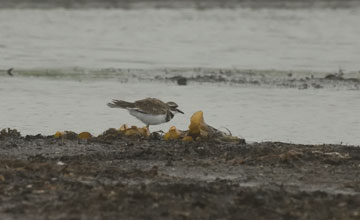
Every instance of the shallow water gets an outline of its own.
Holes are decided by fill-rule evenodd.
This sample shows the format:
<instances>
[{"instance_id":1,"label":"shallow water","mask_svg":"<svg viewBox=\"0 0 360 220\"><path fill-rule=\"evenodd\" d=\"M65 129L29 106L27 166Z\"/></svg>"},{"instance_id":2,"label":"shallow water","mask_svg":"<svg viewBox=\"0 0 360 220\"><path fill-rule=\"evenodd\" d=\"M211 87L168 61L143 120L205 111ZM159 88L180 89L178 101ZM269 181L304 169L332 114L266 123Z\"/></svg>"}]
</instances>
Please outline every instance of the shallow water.
<instances>
[{"instance_id":1,"label":"shallow water","mask_svg":"<svg viewBox=\"0 0 360 220\"><path fill-rule=\"evenodd\" d=\"M61 9L45 10L16 10L4 9L0 11L0 69L15 68L58 68L71 67L94 68L141 68L186 67L219 67L247 69L306 70L315 71L336 71L340 68L350 71L359 71L360 37L360 9L295 9L240 9L217 9L200 11L191 9L165 10L148 9L130 10L108 10L104 9L90 10L65 10Z\"/></svg>"},{"instance_id":2,"label":"shallow water","mask_svg":"<svg viewBox=\"0 0 360 220\"><path fill-rule=\"evenodd\" d=\"M88 79L84 81L76 81L77 77L64 77L65 73L76 76L75 71L66 72L68 68L77 67L83 70L95 70L101 68L134 68L146 70L159 68L210 67L249 69L303 70L325 72L335 72L340 68L357 74L360 69L359 59L360 43L359 8L334 10L317 8L309 9L229 9L195 10L191 9L165 10L148 9L130 10L108 10L104 9L78 10L53 9L49 10L0 10L0 69L24 69L22 76L30 69L57 69L59 73L51 79L20 77L8 78L0 75L0 128L10 127L19 129L23 134L52 134L58 130L89 131L97 135L110 127L120 127L122 123L142 125L125 111L107 108L106 103L114 98L135 100L151 96L176 101L187 114L177 116L168 124L153 126L152 130L166 130L172 125L185 130L193 112L203 109L207 123L217 128L226 128L249 141L282 141L300 143L342 143L359 145L360 121L358 114L360 110L360 97L358 91L331 90L327 89L317 90L276 89L244 86L233 86L202 84L191 84L185 87L179 87L172 84L138 82L120 83L118 75L107 75L108 81ZM154 71L145 72L151 77Z\"/></svg>"},{"instance_id":3,"label":"shallow water","mask_svg":"<svg viewBox=\"0 0 360 220\"><path fill-rule=\"evenodd\" d=\"M177 102L186 115L176 115L170 123L150 127L152 131L161 129L166 131L172 124L181 129L187 129L191 115L198 110L203 110L206 123L221 129L227 128L235 135L243 136L247 141L280 141L298 143L339 143L359 145L360 141L360 96L358 91L340 90L314 90L278 89L213 85L207 84L191 84L187 86L176 86L172 84L158 83L123 83L115 81L88 81L50 80L38 78L14 78L0 77L1 128L9 127L18 129L24 134L52 134L59 130L72 130L76 132L89 131L96 135L111 127L119 128L123 124L143 126L141 122L129 115L125 110L107 108L106 103L114 98L123 99L131 101L147 97L157 97L165 101L172 100Z\"/></svg>"}]
</instances>

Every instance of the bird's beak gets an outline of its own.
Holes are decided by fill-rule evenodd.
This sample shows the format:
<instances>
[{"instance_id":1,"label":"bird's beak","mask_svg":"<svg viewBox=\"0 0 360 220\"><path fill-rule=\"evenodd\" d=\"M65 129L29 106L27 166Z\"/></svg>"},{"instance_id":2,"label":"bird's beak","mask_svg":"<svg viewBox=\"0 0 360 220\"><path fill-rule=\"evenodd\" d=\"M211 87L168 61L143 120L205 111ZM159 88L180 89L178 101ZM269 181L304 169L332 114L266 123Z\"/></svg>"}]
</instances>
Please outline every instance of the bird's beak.
<instances>
[{"instance_id":1,"label":"bird's beak","mask_svg":"<svg viewBox=\"0 0 360 220\"><path fill-rule=\"evenodd\" d=\"M176 111L182 114L184 114L184 112L180 111L182 110L176 109Z\"/></svg>"}]
</instances>

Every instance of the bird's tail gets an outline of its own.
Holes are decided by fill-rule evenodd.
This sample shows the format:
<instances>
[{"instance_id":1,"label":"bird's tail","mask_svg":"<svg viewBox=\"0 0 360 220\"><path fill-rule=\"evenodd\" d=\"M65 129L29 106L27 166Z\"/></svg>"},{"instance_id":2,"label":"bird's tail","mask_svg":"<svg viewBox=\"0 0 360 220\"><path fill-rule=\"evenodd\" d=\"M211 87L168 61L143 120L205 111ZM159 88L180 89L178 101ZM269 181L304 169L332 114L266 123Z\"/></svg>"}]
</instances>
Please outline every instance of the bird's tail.
<instances>
[{"instance_id":1,"label":"bird's tail","mask_svg":"<svg viewBox=\"0 0 360 220\"><path fill-rule=\"evenodd\" d=\"M120 100L113 100L112 103L108 103L107 105L112 108L134 108L135 106L135 104L133 103Z\"/></svg>"}]
</instances>

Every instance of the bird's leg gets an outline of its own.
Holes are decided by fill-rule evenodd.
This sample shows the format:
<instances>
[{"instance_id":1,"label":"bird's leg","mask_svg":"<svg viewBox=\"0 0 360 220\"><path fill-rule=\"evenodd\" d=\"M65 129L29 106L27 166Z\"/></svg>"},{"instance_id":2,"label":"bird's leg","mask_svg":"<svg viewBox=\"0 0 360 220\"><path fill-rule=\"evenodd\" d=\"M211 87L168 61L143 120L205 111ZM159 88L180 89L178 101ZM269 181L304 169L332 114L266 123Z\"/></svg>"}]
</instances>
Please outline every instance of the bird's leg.
<instances>
[{"instance_id":1,"label":"bird's leg","mask_svg":"<svg viewBox=\"0 0 360 220\"><path fill-rule=\"evenodd\" d=\"M149 132L150 132L149 129L149 124L147 124L146 127Z\"/></svg>"}]
</instances>

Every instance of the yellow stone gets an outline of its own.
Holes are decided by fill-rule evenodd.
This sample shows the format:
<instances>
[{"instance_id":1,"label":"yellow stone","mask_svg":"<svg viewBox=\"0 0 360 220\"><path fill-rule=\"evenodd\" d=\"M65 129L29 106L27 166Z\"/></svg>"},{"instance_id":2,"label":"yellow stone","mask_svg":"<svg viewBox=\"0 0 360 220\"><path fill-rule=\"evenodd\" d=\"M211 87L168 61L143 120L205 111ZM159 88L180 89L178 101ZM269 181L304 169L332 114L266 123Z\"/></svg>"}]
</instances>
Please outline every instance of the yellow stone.
<instances>
[{"instance_id":1,"label":"yellow stone","mask_svg":"<svg viewBox=\"0 0 360 220\"><path fill-rule=\"evenodd\" d=\"M193 138L190 136L186 136L181 140L184 141L193 141Z\"/></svg>"},{"instance_id":2,"label":"yellow stone","mask_svg":"<svg viewBox=\"0 0 360 220\"><path fill-rule=\"evenodd\" d=\"M131 128L128 128L124 127L124 129L126 130L122 131L126 136L130 136L135 135L146 137L150 135L150 134L149 130L145 127L141 128L139 128L135 126L131 126Z\"/></svg>"},{"instance_id":3,"label":"yellow stone","mask_svg":"<svg viewBox=\"0 0 360 220\"><path fill-rule=\"evenodd\" d=\"M124 132L128 129L128 126L125 124L124 124L120 127L119 131Z\"/></svg>"},{"instance_id":4,"label":"yellow stone","mask_svg":"<svg viewBox=\"0 0 360 220\"><path fill-rule=\"evenodd\" d=\"M203 114L203 112L202 111L198 111L193 114L190 120L191 124L190 122L188 134L191 136L195 137L200 135L201 131L202 130L206 129L206 125L204 121Z\"/></svg>"},{"instance_id":5,"label":"yellow stone","mask_svg":"<svg viewBox=\"0 0 360 220\"><path fill-rule=\"evenodd\" d=\"M63 137L65 133L63 132L57 131L54 135L55 138L59 138Z\"/></svg>"},{"instance_id":6,"label":"yellow stone","mask_svg":"<svg viewBox=\"0 0 360 220\"><path fill-rule=\"evenodd\" d=\"M78 134L78 138L81 139L87 139L85 140L90 139L92 138L92 135L88 132L80 132L82 133Z\"/></svg>"},{"instance_id":7,"label":"yellow stone","mask_svg":"<svg viewBox=\"0 0 360 220\"><path fill-rule=\"evenodd\" d=\"M179 139L180 135L181 135L180 131L177 130L175 126L171 126L173 127L170 127L169 131L164 135L164 140L168 140Z\"/></svg>"},{"instance_id":8,"label":"yellow stone","mask_svg":"<svg viewBox=\"0 0 360 220\"><path fill-rule=\"evenodd\" d=\"M139 130L143 135L144 136L150 136L150 132L146 126L142 127L144 128L139 128Z\"/></svg>"},{"instance_id":9,"label":"yellow stone","mask_svg":"<svg viewBox=\"0 0 360 220\"><path fill-rule=\"evenodd\" d=\"M126 136L130 136L135 135L139 133L136 126L132 126L131 128L126 129L124 133Z\"/></svg>"}]
</instances>

